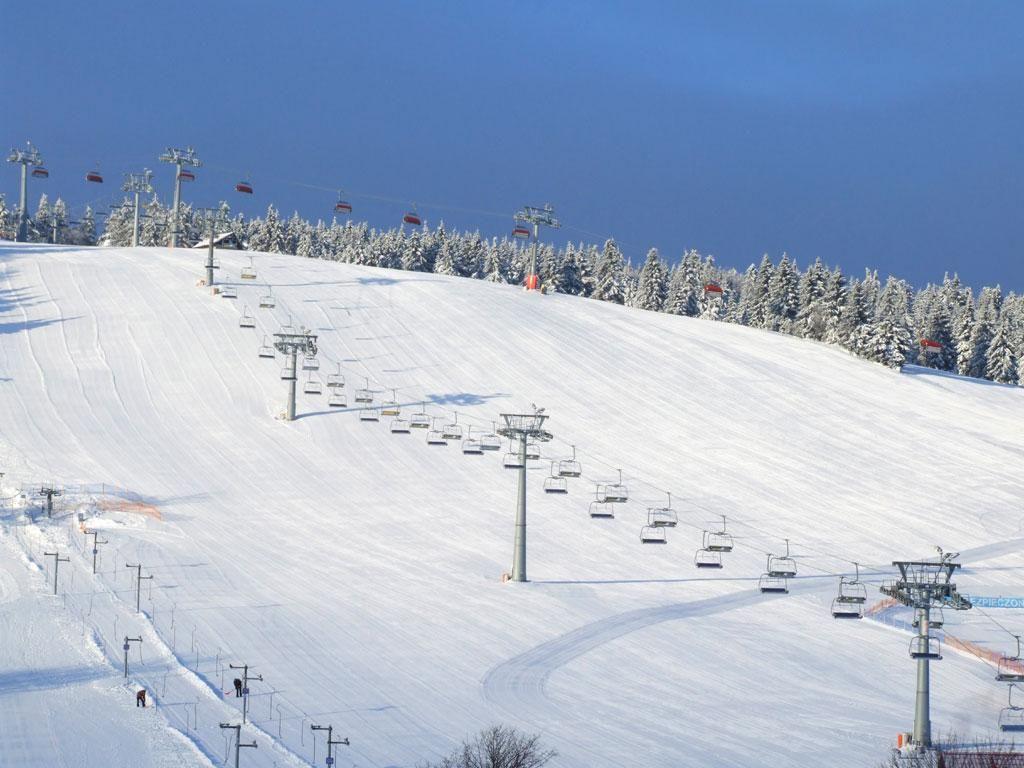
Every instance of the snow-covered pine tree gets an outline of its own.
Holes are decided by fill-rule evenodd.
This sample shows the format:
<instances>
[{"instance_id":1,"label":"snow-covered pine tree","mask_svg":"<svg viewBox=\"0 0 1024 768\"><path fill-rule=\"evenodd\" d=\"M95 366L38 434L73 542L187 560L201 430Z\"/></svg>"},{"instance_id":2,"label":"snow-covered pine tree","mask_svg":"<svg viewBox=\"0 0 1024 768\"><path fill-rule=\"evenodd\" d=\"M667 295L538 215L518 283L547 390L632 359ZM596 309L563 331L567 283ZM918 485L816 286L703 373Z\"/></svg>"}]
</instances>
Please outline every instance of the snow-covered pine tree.
<instances>
[{"instance_id":1,"label":"snow-covered pine tree","mask_svg":"<svg viewBox=\"0 0 1024 768\"><path fill-rule=\"evenodd\" d=\"M749 302L749 326L760 328L772 327L772 311L770 287L774 271L774 266L766 252L763 256L758 267Z\"/></svg>"},{"instance_id":2,"label":"snow-covered pine tree","mask_svg":"<svg viewBox=\"0 0 1024 768\"><path fill-rule=\"evenodd\" d=\"M666 268L660 257L656 248L651 248L648 253L644 264L639 273L636 295L632 304L641 309L652 311L660 311L664 308L667 294L667 283Z\"/></svg>"},{"instance_id":3,"label":"snow-covered pine tree","mask_svg":"<svg viewBox=\"0 0 1024 768\"><path fill-rule=\"evenodd\" d=\"M622 254L614 240L608 239L605 244L602 254L597 264L595 272L595 283L592 298L615 303L623 304L625 299L625 266Z\"/></svg>"},{"instance_id":4,"label":"snow-covered pine tree","mask_svg":"<svg viewBox=\"0 0 1024 768\"><path fill-rule=\"evenodd\" d=\"M52 234L51 209L46 192L42 193L39 200L35 215L29 220L29 236L28 238L30 242L47 242L50 238Z\"/></svg>"},{"instance_id":5,"label":"snow-covered pine tree","mask_svg":"<svg viewBox=\"0 0 1024 768\"><path fill-rule=\"evenodd\" d=\"M172 223L169 218L167 211L160 202L158 197L155 193L150 200L142 206L139 239L139 246L151 247L163 245L167 243L168 230ZM134 216L130 209L127 213L130 218Z\"/></svg>"},{"instance_id":6,"label":"snow-covered pine tree","mask_svg":"<svg viewBox=\"0 0 1024 768\"><path fill-rule=\"evenodd\" d=\"M969 339L970 355L970 362L968 370L968 375L979 378L984 377L987 366L988 347L995 331L1002 299L1001 288L997 286L983 288L979 297L975 318Z\"/></svg>"},{"instance_id":7,"label":"snow-covered pine tree","mask_svg":"<svg viewBox=\"0 0 1024 768\"><path fill-rule=\"evenodd\" d=\"M799 272L796 264L784 253L773 273L769 285L769 303L770 313L767 327L787 333L791 333L798 313L800 301L799 288Z\"/></svg>"},{"instance_id":8,"label":"snow-covered pine tree","mask_svg":"<svg viewBox=\"0 0 1024 768\"><path fill-rule=\"evenodd\" d=\"M987 348L985 377L999 383L1008 384L1018 382L1018 364L1017 355L1013 342L1013 331L1008 314L1004 312L995 324L991 338Z\"/></svg>"},{"instance_id":9,"label":"snow-covered pine tree","mask_svg":"<svg viewBox=\"0 0 1024 768\"><path fill-rule=\"evenodd\" d=\"M915 309L923 303L921 310L924 314L918 327L918 360L921 365L941 370L954 370L956 355L950 309L942 292L938 290L933 290L929 299L919 302L921 291L915 299ZM941 343L941 349L936 352L926 352L920 344L924 339Z\"/></svg>"},{"instance_id":10,"label":"snow-covered pine tree","mask_svg":"<svg viewBox=\"0 0 1024 768\"><path fill-rule=\"evenodd\" d=\"M799 305L793 330L794 335L819 340L824 338L826 331L826 310L824 306L824 299L830 283L831 274L818 257L808 268L799 279Z\"/></svg>"},{"instance_id":11,"label":"snow-covered pine tree","mask_svg":"<svg viewBox=\"0 0 1024 768\"><path fill-rule=\"evenodd\" d=\"M78 224L75 239L78 243L88 246L95 246L97 242L97 237L95 219L94 213L91 206L87 205L81 219Z\"/></svg>"},{"instance_id":12,"label":"snow-covered pine tree","mask_svg":"<svg viewBox=\"0 0 1024 768\"><path fill-rule=\"evenodd\" d=\"M912 342L909 313L910 303L910 288L905 281L890 277L879 296L874 316L863 335L860 353L868 359L898 370L906 361Z\"/></svg>"}]
</instances>

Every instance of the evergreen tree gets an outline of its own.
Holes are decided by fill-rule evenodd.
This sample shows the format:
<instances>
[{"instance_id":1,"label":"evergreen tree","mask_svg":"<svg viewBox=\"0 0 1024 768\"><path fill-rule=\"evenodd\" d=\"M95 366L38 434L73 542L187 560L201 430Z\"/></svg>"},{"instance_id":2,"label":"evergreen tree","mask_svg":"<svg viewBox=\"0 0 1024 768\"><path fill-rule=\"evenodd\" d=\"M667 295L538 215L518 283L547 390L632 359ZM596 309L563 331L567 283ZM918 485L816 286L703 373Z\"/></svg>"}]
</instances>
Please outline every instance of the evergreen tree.
<instances>
[{"instance_id":1,"label":"evergreen tree","mask_svg":"<svg viewBox=\"0 0 1024 768\"><path fill-rule=\"evenodd\" d=\"M773 319L772 300L770 288L774 271L774 266L767 254L764 254L758 267L748 306L749 316L749 323L752 327L765 328L771 327Z\"/></svg>"},{"instance_id":2,"label":"evergreen tree","mask_svg":"<svg viewBox=\"0 0 1024 768\"><path fill-rule=\"evenodd\" d=\"M39 203L35 214L29 222L29 240L32 242L46 242L50 239L52 230L51 209L49 203L47 194L43 193L40 197Z\"/></svg>"},{"instance_id":3,"label":"evergreen tree","mask_svg":"<svg viewBox=\"0 0 1024 768\"><path fill-rule=\"evenodd\" d=\"M1006 384L1018 382L1018 367L1016 351L1013 344L1012 331L1009 316L1004 312L995 325L987 350L985 376L993 381Z\"/></svg>"},{"instance_id":4,"label":"evergreen tree","mask_svg":"<svg viewBox=\"0 0 1024 768\"><path fill-rule=\"evenodd\" d=\"M861 354L868 359L896 369L900 368L906 361L911 345L910 320L909 313L910 289L905 281L890 277L878 299L873 320L863 333L863 339L860 349Z\"/></svg>"},{"instance_id":5,"label":"evergreen tree","mask_svg":"<svg viewBox=\"0 0 1024 768\"><path fill-rule=\"evenodd\" d=\"M625 267L622 255L614 240L608 239L605 244L602 254L595 271L595 283L592 298L615 303L623 304L625 299Z\"/></svg>"},{"instance_id":6,"label":"evergreen tree","mask_svg":"<svg viewBox=\"0 0 1024 768\"><path fill-rule=\"evenodd\" d=\"M799 274L795 263L784 253L769 282L769 314L767 327L789 333L793 328L799 308L800 301L799 290Z\"/></svg>"},{"instance_id":7,"label":"evergreen tree","mask_svg":"<svg viewBox=\"0 0 1024 768\"><path fill-rule=\"evenodd\" d=\"M637 308L653 311L661 311L665 304L667 293L667 283L666 268L659 256L657 249L653 248L648 252L646 260L639 274L636 296L633 303Z\"/></svg>"},{"instance_id":8,"label":"evergreen tree","mask_svg":"<svg viewBox=\"0 0 1024 768\"><path fill-rule=\"evenodd\" d=\"M997 286L993 288L986 287L982 289L979 299L976 314L969 341L969 348L970 360L968 371L968 375L979 378L984 377L987 366L988 349L998 321L1001 302L1001 288Z\"/></svg>"}]
</instances>

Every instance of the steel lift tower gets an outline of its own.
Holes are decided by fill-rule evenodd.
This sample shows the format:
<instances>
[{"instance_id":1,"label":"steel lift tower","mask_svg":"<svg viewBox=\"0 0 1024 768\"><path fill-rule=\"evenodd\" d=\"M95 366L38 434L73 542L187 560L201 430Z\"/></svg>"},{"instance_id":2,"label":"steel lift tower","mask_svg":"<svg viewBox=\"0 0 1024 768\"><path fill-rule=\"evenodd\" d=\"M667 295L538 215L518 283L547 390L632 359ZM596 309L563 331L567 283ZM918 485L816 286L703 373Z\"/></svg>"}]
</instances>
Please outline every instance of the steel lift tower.
<instances>
[{"instance_id":1,"label":"steel lift tower","mask_svg":"<svg viewBox=\"0 0 1024 768\"><path fill-rule=\"evenodd\" d=\"M125 174L125 180L122 186L123 191L134 194L134 210L133 221L132 246L137 248L139 237L140 207L140 193L152 194L154 190L151 184L152 171L145 169L142 174L134 173Z\"/></svg>"},{"instance_id":2,"label":"steel lift tower","mask_svg":"<svg viewBox=\"0 0 1024 768\"><path fill-rule=\"evenodd\" d=\"M31 142L27 142L27 150L12 149L7 159L8 162L21 164L20 195L18 218L18 227L16 237L16 242L25 242L27 238L28 212L27 207L27 181L29 173L29 166L43 166L43 160L38 150L32 146Z\"/></svg>"},{"instance_id":3,"label":"steel lift tower","mask_svg":"<svg viewBox=\"0 0 1024 768\"><path fill-rule=\"evenodd\" d=\"M185 149L167 148L166 152L159 157L159 161L173 164L176 168L173 204L172 225L170 235L170 248L177 247L178 236L180 228L179 207L180 199L180 191L183 169L187 167L201 168L202 164L192 147L188 147ZM192 172L186 171L190 178Z\"/></svg>"},{"instance_id":4,"label":"steel lift tower","mask_svg":"<svg viewBox=\"0 0 1024 768\"><path fill-rule=\"evenodd\" d=\"M518 450L518 483L514 551L511 577L511 581L527 582L526 554L527 550L526 527L526 494L527 446L529 441L542 442L549 442L554 436L543 428L544 423L548 417L543 408L539 409L534 406L531 414L501 414L505 425L497 429L498 434L519 441Z\"/></svg>"},{"instance_id":5,"label":"steel lift tower","mask_svg":"<svg viewBox=\"0 0 1024 768\"><path fill-rule=\"evenodd\" d=\"M918 561L894 561L893 565L899 570L900 576L896 581L883 584L880 591L915 611L918 633L911 641L910 656L917 661L917 683L912 744L919 749L931 748L930 699L930 661L941 659L938 637L929 634L931 608L936 607L967 611L973 604L958 592L951 576L962 566L954 561L959 553L943 553L940 547L938 559Z\"/></svg>"},{"instance_id":6,"label":"steel lift tower","mask_svg":"<svg viewBox=\"0 0 1024 768\"><path fill-rule=\"evenodd\" d=\"M539 233L539 227L543 225L550 228L560 228L561 224L554 216L554 208L546 202L542 207L526 206L514 215L514 221L532 224L532 248L530 269L526 282L526 290L540 290L540 283L537 274L537 257Z\"/></svg>"},{"instance_id":7,"label":"steel lift tower","mask_svg":"<svg viewBox=\"0 0 1024 768\"><path fill-rule=\"evenodd\" d=\"M274 347L285 356L288 363L284 371L290 371L289 375L282 374L282 379L288 381L289 389L286 412L286 421L295 420L296 401L297 357L300 352L307 357L315 357L317 353L317 336L308 332L305 328L300 328L296 332L279 332L274 334L275 338Z\"/></svg>"}]
</instances>

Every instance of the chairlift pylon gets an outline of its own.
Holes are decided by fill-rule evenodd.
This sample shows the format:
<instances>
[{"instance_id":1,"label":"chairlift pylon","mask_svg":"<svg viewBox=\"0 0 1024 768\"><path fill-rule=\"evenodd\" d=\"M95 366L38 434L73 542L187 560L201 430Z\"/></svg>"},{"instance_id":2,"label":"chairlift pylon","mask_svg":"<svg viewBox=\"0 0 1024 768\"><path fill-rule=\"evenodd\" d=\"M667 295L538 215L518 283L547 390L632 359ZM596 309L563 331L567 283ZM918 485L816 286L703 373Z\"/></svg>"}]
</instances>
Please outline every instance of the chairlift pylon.
<instances>
[{"instance_id":1,"label":"chairlift pylon","mask_svg":"<svg viewBox=\"0 0 1024 768\"><path fill-rule=\"evenodd\" d=\"M556 468L556 462L551 461L551 475L544 480L543 489L546 494L568 494L568 482L566 478L559 475Z\"/></svg>"},{"instance_id":2,"label":"chairlift pylon","mask_svg":"<svg viewBox=\"0 0 1024 768\"><path fill-rule=\"evenodd\" d=\"M559 461L558 470L558 474L563 477L572 478L577 478L581 476L581 467L580 463L576 458L576 445L571 445L571 458Z\"/></svg>"}]
</instances>

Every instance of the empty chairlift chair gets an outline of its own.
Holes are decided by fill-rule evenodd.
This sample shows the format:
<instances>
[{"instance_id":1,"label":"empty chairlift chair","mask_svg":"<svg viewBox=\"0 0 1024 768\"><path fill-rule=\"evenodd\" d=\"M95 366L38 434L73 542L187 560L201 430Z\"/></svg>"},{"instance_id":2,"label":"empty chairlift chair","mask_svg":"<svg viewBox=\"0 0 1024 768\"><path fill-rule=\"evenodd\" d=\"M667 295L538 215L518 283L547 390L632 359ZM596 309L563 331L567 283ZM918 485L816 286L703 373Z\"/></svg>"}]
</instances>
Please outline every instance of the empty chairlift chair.
<instances>
[{"instance_id":1,"label":"empty chairlift chair","mask_svg":"<svg viewBox=\"0 0 1024 768\"><path fill-rule=\"evenodd\" d=\"M1024 707L1014 705L1012 699L1012 691L1015 685L1011 684L1008 687L1008 706L1001 710L998 721L1000 731L1013 733L1024 732Z\"/></svg>"},{"instance_id":2,"label":"empty chairlift chair","mask_svg":"<svg viewBox=\"0 0 1024 768\"><path fill-rule=\"evenodd\" d=\"M629 497L628 489L622 482L622 472L620 468L618 471L619 478L617 483L605 483L597 484L596 490L597 500L602 502L623 503L627 502Z\"/></svg>"},{"instance_id":3,"label":"empty chairlift chair","mask_svg":"<svg viewBox=\"0 0 1024 768\"><path fill-rule=\"evenodd\" d=\"M316 395L321 395L323 391L321 381L317 378L316 378L314 373L310 372L309 376L303 387L303 391L305 394Z\"/></svg>"},{"instance_id":4,"label":"empty chairlift chair","mask_svg":"<svg viewBox=\"0 0 1024 768\"><path fill-rule=\"evenodd\" d=\"M478 439L474 437L471 425L468 429L467 436L462 442L461 446L463 455L483 455L484 452Z\"/></svg>"},{"instance_id":5,"label":"empty chairlift chair","mask_svg":"<svg viewBox=\"0 0 1024 768\"><path fill-rule=\"evenodd\" d=\"M381 409L382 415L394 417L400 415L400 407L397 398L397 394L395 389L392 389L392 397L389 399L382 402Z\"/></svg>"},{"instance_id":6,"label":"empty chairlift chair","mask_svg":"<svg viewBox=\"0 0 1024 768\"><path fill-rule=\"evenodd\" d=\"M912 659L924 659L939 660L942 658L939 637L930 634L926 636L916 636L910 639L909 654Z\"/></svg>"},{"instance_id":7,"label":"empty chairlift chair","mask_svg":"<svg viewBox=\"0 0 1024 768\"><path fill-rule=\"evenodd\" d=\"M704 548L696 550L694 561L696 567L702 569L719 569L723 568L722 552L715 551Z\"/></svg>"},{"instance_id":8,"label":"empty chairlift chair","mask_svg":"<svg viewBox=\"0 0 1024 768\"><path fill-rule=\"evenodd\" d=\"M458 424L458 417L457 413L454 413L452 421L443 427L442 432L445 440L462 440L464 435L462 426Z\"/></svg>"},{"instance_id":9,"label":"empty chairlift chair","mask_svg":"<svg viewBox=\"0 0 1024 768\"><path fill-rule=\"evenodd\" d=\"M669 527L676 527L678 520L677 515L672 506L671 497L671 493L668 493L668 501L667 506L659 507L649 507L647 511L648 513L648 526L668 528Z\"/></svg>"},{"instance_id":10,"label":"empty chairlift chair","mask_svg":"<svg viewBox=\"0 0 1024 768\"><path fill-rule=\"evenodd\" d=\"M503 467L507 469L516 470L523 468L525 463L519 452L518 446L516 442L510 440L509 452L503 457Z\"/></svg>"},{"instance_id":11,"label":"empty chairlift chair","mask_svg":"<svg viewBox=\"0 0 1024 768\"><path fill-rule=\"evenodd\" d=\"M86 182L97 183L103 183L103 178L101 174L98 169L87 172L86 177Z\"/></svg>"},{"instance_id":12,"label":"empty chairlift chair","mask_svg":"<svg viewBox=\"0 0 1024 768\"><path fill-rule=\"evenodd\" d=\"M851 578L844 576L840 577L839 591L832 603L831 612L834 619L863 619L863 612L867 597L865 585L859 581L859 565L855 562L855 576Z\"/></svg>"},{"instance_id":13,"label":"empty chairlift chair","mask_svg":"<svg viewBox=\"0 0 1024 768\"><path fill-rule=\"evenodd\" d=\"M343 388L333 388L329 390L328 399L328 407L335 408L347 408L347 397Z\"/></svg>"},{"instance_id":14,"label":"empty chairlift chair","mask_svg":"<svg viewBox=\"0 0 1024 768\"><path fill-rule=\"evenodd\" d=\"M380 412L378 408L374 407L360 409L360 415L359 417L361 421L370 422L380 422Z\"/></svg>"},{"instance_id":15,"label":"empty chairlift chair","mask_svg":"<svg viewBox=\"0 0 1024 768\"><path fill-rule=\"evenodd\" d=\"M568 483L566 478L559 475L556 468L556 462L551 462L551 475L545 479L543 486L544 492L548 494L568 494Z\"/></svg>"},{"instance_id":16,"label":"empty chairlift chair","mask_svg":"<svg viewBox=\"0 0 1024 768\"><path fill-rule=\"evenodd\" d=\"M497 434L496 425L492 421L492 431L483 433L480 438L480 445L482 450L489 452L493 452L500 451L502 443L501 437Z\"/></svg>"},{"instance_id":17,"label":"empty chairlift chair","mask_svg":"<svg viewBox=\"0 0 1024 768\"><path fill-rule=\"evenodd\" d=\"M259 301L259 307L263 309L273 309L276 305L276 300L272 293L272 289L268 286L266 294L260 296Z\"/></svg>"},{"instance_id":18,"label":"empty chairlift chair","mask_svg":"<svg viewBox=\"0 0 1024 768\"><path fill-rule=\"evenodd\" d=\"M663 527L659 527L648 525L641 527L640 538L641 544L667 544L667 529Z\"/></svg>"},{"instance_id":19,"label":"empty chairlift chair","mask_svg":"<svg viewBox=\"0 0 1024 768\"><path fill-rule=\"evenodd\" d=\"M220 294L222 298L233 299L237 299L237 289L233 286L228 285L221 288Z\"/></svg>"},{"instance_id":20,"label":"empty chairlift chair","mask_svg":"<svg viewBox=\"0 0 1024 768\"><path fill-rule=\"evenodd\" d=\"M356 390L355 396L354 398L356 403L368 404L374 402L374 392L369 387L368 378L365 378L365 387Z\"/></svg>"},{"instance_id":21,"label":"empty chairlift chair","mask_svg":"<svg viewBox=\"0 0 1024 768\"><path fill-rule=\"evenodd\" d=\"M1024 661L1021 657L1020 639L1020 635L1015 635L1016 645L1016 653L1013 655L1003 655L998 662L996 679L999 681L1014 683L1024 682Z\"/></svg>"},{"instance_id":22,"label":"empty chairlift chair","mask_svg":"<svg viewBox=\"0 0 1024 768\"><path fill-rule=\"evenodd\" d=\"M426 436L426 441L428 445L439 446L447 446L447 440L442 429L438 428L436 417L432 422Z\"/></svg>"},{"instance_id":23,"label":"empty chairlift chair","mask_svg":"<svg viewBox=\"0 0 1024 768\"><path fill-rule=\"evenodd\" d=\"M589 504L589 516L594 519L611 519L615 517L615 506L612 502L596 499Z\"/></svg>"},{"instance_id":24,"label":"empty chairlift chair","mask_svg":"<svg viewBox=\"0 0 1024 768\"><path fill-rule=\"evenodd\" d=\"M281 380L288 381L293 381L297 378L295 369L289 364L282 368L280 376Z\"/></svg>"},{"instance_id":25,"label":"empty chairlift chair","mask_svg":"<svg viewBox=\"0 0 1024 768\"><path fill-rule=\"evenodd\" d=\"M351 204L347 201L343 199L343 194L342 190L339 190L338 195L338 199L334 207L334 212L346 215L351 214L353 209Z\"/></svg>"},{"instance_id":26,"label":"empty chairlift chair","mask_svg":"<svg viewBox=\"0 0 1024 768\"><path fill-rule=\"evenodd\" d=\"M249 256L249 265L241 269L240 276L242 280L255 280L257 276L257 273L253 263L253 257Z\"/></svg>"},{"instance_id":27,"label":"empty chairlift chair","mask_svg":"<svg viewBox=\"0 0 1024 768\"><path fill-rule=\"evenodd\" d=\"M268 343L268 337L264 334L263 340L258 349L258 357L262 358L273 359L275 356L275 350L273 346Z\"/></svg>"},{"instance_id":28,"label":"empty chairlift chair","mask_svg":"<svg viewBox=\"0 0 1024 768\"><path fill-rule=\"evenodd\" d=\"M410 424L408 420L400 418L394 418L390 423L389 427L391 434L411 434Z\"/></svg>"},{"instance_id":29,"label":"empty chairlift chair","mask_svg":"<svg viewBox=\"0 0 1024 768\"><path fill-rule=\"evenodd\" d=\"M772 576L766 573L759 578L758 586L760 593L788 593L788 583L786 578Z\"/></svg>"},{"instance_id":30,"label":"empty chairlift chair","mask_svg":"<svg viewBox=\"0 0 1024 768\"><path fill-rule=\"evenodd\" d=\"M320 366L318 358L314 355L304 355L303 358L302 369L306 371L318 371Z\"/></svg>"},{"instance_id":31,"label":"empty chairlift chair","mask_svg":"<svg viewBox=\"0 0 1024 768\"><path fill-rule=\"evenodd\" d=\"M421 403L421 410L410 415L409 422L411 429L429 429L431 425L431 419L428 413L426 412L425 403Z\"/></svg>"},{"instance_id":32,"label":"empty chairlift chair","mask_svg":"<svg viewBox=\"0 0 1024 768\"><path fill-rule=\"evenodd\" d=\"M581 476L581 466L576 457L576 452L575 445L571 445L571 458L559 461L558 468L558 473L561 477L572 478L577 478Z\"/></svg>"},{"instance_id":33,"label":"empty chairlift chair","mask_svg":"<svg viewBox=\"0 0 1024 768\"><path fill-rule=\"evenodd\" d=\"M339 362L337 365L337 372L328 375L326 386L332 390L336 390L344 388L345 384L345 378L341 371L341 366Z\"/></svg>"},{"instance_id":34,"label":"empty chairlift chair","mask_svg":"<svg viewBox=\"0 0 1024 768\"><path fill-rule=\"evenodd\" d=\"M412 225L413 226L422 226L422 220L417 211L414 203L411 210L405 213L403 217L403 223Z\"/></svg>"},{"instance_id":35,"label":"empty chairlift chair","mask_svg":"<svg viewBox=\"0 0 1024 768\"><path fill-rule=\"evenodd\" d=\"M243 307L243 314L239 319L239 327L244 328L255 328L256 324L255 317L248 313L247 305Z\"/></svg>"},{"instance_id":36,"label":"empty chairlift chair","mask_svg":"<svg viewBox=\"0 0 1024 768\"><path fill-rule=\"evenodd\" d=\"M789 546L789 540L785 539L786 555L777 555L771 554L768 556L767 575L772 577L788 579L796 576L797 572L797 568L796 563L790 553Z\"/></svg>"},{"instance_id":37,"label":"empty chairlift chair","mask_svg":"<svg viewBox=\"0 0 1024 768\"><path fill-rule=\"evenodd\" d=\"M540 448L539 444L528 440L526 450L526 460L539 460L541 457Z\"/></svg>"},{"instance_id":38,"label":"empty chairlift chair","mask_svg":"<svg viewBox=\"0 0 1024 768\"><path fill-rule=\"evenodd\" d=\"M727 553L732 552L734 545L733 536L727 532L726 525L726 517L722 514L722 524L720 529L714 530L705 530L703 534L703 547L709 551Z\"/></svg>"},{"instance_id":39,"label":"empty chairlift chair","mask_svg":"<svg viewBox=\"0 0 1024 768\"><path fill-rule=\"evenodd\" d=\"M49 174L47 169L43 166L35 166L31 172L31 176L34 178L48 178Z\"/></svg>"}]
</instances>

